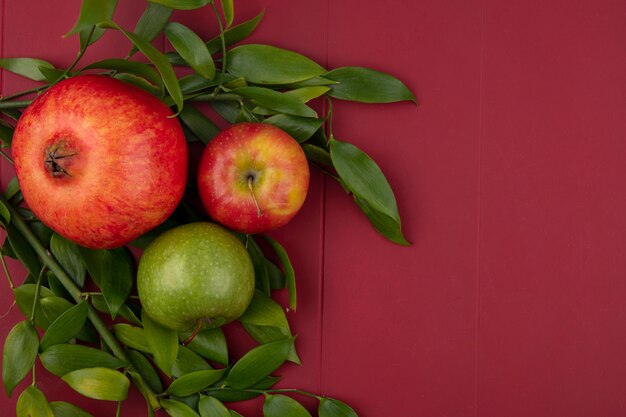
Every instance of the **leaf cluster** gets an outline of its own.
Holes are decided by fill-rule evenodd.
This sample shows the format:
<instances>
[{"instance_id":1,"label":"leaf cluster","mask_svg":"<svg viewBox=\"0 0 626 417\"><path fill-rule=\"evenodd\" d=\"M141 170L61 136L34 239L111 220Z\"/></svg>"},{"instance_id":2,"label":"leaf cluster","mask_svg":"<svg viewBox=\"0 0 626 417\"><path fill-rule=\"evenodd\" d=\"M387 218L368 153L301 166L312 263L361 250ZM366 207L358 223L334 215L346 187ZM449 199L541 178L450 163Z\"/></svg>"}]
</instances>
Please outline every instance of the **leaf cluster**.
<instances>
[{"instance_id":1,"label":"leaf cluster","mask_svg":"<svg viewBox=\"0 0 626 417\"><path fill-rule=\"evenodd\" d=\"M32 373L32 384L21 393L17 403L17 416L89 416L85 411L65 402L49 402L36 384L35 364L38 359L47 370L85 397L122 403L132 382L145 397L150 413L161 407L171 416L237 416L223 404L264 395L263 413L266 417L307 416L311 415L293 396L302 395L317 398L319 417L356 417L355 411L343 402L298 390L272 388L281 379L273 374L286 362L301 363L284 308L273 297L273 291L287 289L290 311L297 308L295 272L284 246L268 236L240 236L253 260L257 287L250 306L238 322L259 345L236 360L230 357L226 337L221 329L202 330L195 334L178 333L161 326L142 311L140 303L132 294L136 269L129 249L95 250L84 248L52 232L27 209L21 208L22 196L15 178L0 197L0 223L7 233L0 256L18 307L26 317L12 329L5 341L2 362L2 382L9 397L21 381ZM338 140L332 132L332 99L366 103L415 102L415 97L401 81L391 75L368 68L349 66L328 70L303 54L269 45L241 43L260 25L264 12L249 20L234 25L234 0L221 0L218 6L211 0L150 0L133 30L125 29L112 20L118 0L83 0L79 18L67 35L79 35L80 50L75 61L67 68L56 68L53 64L36 58L0 58L0 67L39 83L29 90L0 99L0 139L3 148L10 148L15 124L32 97L66 78L93 71L131 83L156 96L173 109L183 127L187 141L206 145L219 131L219 122L208 117L199 106L209 106L227 123L256 122L272 124L291 134L300 144L310 163L341 185L380 234L401 245L410 244L404 237L395 196L381 169L372 158L352 143ZM127 56L111 58L80 67L81 57L108 31L120 31L130 42ZM204 7L213 11L220 35L205 41L189 27L170 19L174 9L191 10ZM180 224L203 219L190 202L188 195L167 222L131 243L142 249L158 234ZM21 285L15 286L4 261L5 256L18 259L29 272ZM163 33L174 52L162 53L151 43ZM176 67L187 67L189 75L178 77ZM133 59L140 52L148 62ZM10 157L0 149L0 155L11 161Z\"/></svg>"}]
</instances>

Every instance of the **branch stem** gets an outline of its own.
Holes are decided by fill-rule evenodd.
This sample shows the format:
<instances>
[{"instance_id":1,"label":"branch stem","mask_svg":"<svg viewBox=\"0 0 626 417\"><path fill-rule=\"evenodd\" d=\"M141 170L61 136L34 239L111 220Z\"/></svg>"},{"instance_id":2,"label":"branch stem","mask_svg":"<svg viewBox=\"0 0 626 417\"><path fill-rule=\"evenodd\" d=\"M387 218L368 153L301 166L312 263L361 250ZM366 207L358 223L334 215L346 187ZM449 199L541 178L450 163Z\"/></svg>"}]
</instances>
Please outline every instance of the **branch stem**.
<instances>
[{"instance_id":1,"label":"branch stem","mask_svg":"<svg viewBox=\"0 0 626 417\"><path fill-rule=\"evenodd\" d=\"M52 272L68 292L76 303L83 302L82 292L63 268L47 249L43 246L17 210L1 193L0 195L0 202L4 203L10 211L11 221L17 229L28 242L47 268ZM128 369L134 369L128 357L118 342L116 338L92 306L88 304L88 317L100 335L103 340L109 347L113 355L129 364ZM143 384L139 381L135 381L136 386L142 386L142 393L149 399L149 403L154 407L158 408L158 400L153 390L145 384Z\"/></svg>"},{"instance_id":2,"label":"branch stem","mask_svg":"<svg viewBox=\"0 0 626 417\"><path fill-rule=\"evenodd\" d=\"M1 263L8 281L9 281L9 285L12 291L15 288L14 284L4 257L4 252L3 254L1 247L0 249L0 261Z\"/></svg>"}]
</instances>

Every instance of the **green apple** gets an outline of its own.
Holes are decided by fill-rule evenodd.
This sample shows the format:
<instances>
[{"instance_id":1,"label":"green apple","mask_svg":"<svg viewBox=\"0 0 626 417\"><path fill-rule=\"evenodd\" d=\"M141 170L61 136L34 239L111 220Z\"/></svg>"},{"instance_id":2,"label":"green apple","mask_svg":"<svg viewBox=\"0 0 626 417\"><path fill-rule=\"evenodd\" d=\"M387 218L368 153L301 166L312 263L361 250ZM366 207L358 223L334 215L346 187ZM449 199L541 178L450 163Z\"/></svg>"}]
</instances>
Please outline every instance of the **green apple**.
<instances>
[{"instance_id":1,"label":"green apple","mask_svg":"<svg viewBox=\"0 0 626 417\"><path fill-rule=\"evenodd\" d=\"M254 268L250 257L242 242L228 230L216 224L205 222L197 222L176 227L165 232L154 240L146 249L139 262L137 280L138 293L143 307L150 317L162 325L177 331L188 331L198 327L209 328L218 327L236 319L245 311L251 300L255 285Z\"/></svg>"}]
</instances>

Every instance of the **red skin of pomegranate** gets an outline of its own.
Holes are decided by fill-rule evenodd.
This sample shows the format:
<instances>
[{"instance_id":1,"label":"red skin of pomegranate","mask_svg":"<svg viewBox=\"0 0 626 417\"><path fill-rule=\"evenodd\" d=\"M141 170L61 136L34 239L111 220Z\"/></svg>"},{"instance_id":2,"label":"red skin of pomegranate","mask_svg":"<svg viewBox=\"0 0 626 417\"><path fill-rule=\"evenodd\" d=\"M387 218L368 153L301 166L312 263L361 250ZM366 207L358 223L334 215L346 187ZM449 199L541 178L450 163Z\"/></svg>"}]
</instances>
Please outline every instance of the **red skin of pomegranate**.
<instances>
[{"instance_id":1,"label":"red skin of pomegranate","mask_svg":"<svg viewBox=\"0 0 626 417\"><path fill-rule=\"evenodd\" d=\"M84 246L97 249L118 247L128 243L161 223L172 213L182 197L185 188L187 172L187 148L182 130L176 118L168 118L173 112L155 97L135 87L106 76L86 75L71 78L58 83L33 101L20 118L14 133L12 148L16 172L22 193L29 207L40 220L62 236Z\"/></svg>"},{"instance_id":2,"label":"red skin of pomegranate","mask_svg":"<svg viewBox=\"0 0 626 417\"><path fill-rule=\"evenodd\" d=\"M308 189L310 175L307 159L301 147L289 134L274 126L263 123L242 123L234 125L220 133L210 141L203 152L198 171L198 188L201 199L210 216L215 220L231 229L244 233L254 234L275 229L282 226L292 219L304 203Z\"/></svg>"}]
</instances>

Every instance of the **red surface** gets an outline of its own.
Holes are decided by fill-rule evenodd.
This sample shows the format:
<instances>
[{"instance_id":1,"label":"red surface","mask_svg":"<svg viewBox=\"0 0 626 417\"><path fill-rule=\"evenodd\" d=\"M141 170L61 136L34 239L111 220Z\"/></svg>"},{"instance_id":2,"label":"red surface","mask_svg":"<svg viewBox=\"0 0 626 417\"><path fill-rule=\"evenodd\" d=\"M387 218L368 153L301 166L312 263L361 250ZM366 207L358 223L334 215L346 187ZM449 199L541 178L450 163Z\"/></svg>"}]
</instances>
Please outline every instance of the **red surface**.
<instances>
[{"instance_id":1,"label":"red surface","mask_svg":"<svg viewBox=\"0 0 626 417\"><path fill-rule=\"evenodd\" d=\"M282 386L301 387L346 400L364 417L401 415L472 417L531 416L626 416L626 301L626 106L625 3L612 0L584 1L493 0L451 1L323 2L312 7L310 3L256 0L236 3L238 21L248 19L266 7L266 17L251 41L293 48L333 68L344 65L366 65L396 75L414 90L421 104L366 105L336 102L334 128L337 138L357 144L381 165L396 193L410 248L396 246L379 237L339 187L315 173L306 206L291 224L274 234L288 248L298 272L299 312L290 314L304 366L286 366ZM76 41L60 39L76 18L80 1L56 2L53 11L44 0L2 0L2 56L36 56L66 66L75 56ZM114 407L78 397L41 370L40 385L51 400L71 398L99 417L114 415ZM115 34L99 42L86 60L125 54L128 42ZM181 11L176 17L207 35L216 32L208 12L203 16ZM117 20L131 28L144 2L121 2ZM5 72L2 85L4 95L29 85ZM146 415L137 393L122 412L124 416ZM0 324L2 338L22 315L14 309ZM6 282L0 279L0 311L7 311L11 301ZM15 400L1 396L0 408L11 411ZM261 415L259 408L246 405L246 416ZM10 168L3 166L3 185L11 178Z\"/></svg>"}]
</instances>

